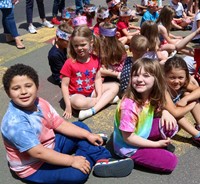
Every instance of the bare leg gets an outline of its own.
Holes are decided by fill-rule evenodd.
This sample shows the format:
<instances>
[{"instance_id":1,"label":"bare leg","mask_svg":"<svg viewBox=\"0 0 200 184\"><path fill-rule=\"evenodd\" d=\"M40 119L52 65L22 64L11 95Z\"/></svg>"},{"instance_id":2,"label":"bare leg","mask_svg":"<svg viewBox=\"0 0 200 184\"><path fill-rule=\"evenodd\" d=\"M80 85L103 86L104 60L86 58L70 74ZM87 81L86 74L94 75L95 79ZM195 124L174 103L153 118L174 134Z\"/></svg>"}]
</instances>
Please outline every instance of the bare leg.
<instances>
[{"instance_id":1,"label":"bare leg","mask_svg":"<svg viewBox=\"0 0 200 184\"><path fill-rule=\"evenodd\" d=\"M103 83L102 87L103 87L102 91L102 95L96 104L91 108L87 110L81 110L79 113L79 120L82 120L91 116L99 111L113 100L117 94L119 90L119 84L115 82L106 82L108 83Z\"/></svg>"},{"instance_id":2,"label":"bare leg","mask_svg":"<svg viewBox=\"0 0 200 184\"><path fill-rule=\"evenodd\" d=\"M179 120L178 121L178 125L191 135L194 137L195 136L199 134L199 131L197 129L196 130L194 126L189 123L185 117L184 117Z\"/></svg>"},{"instance_id":3,"label":"bare leg","mask_svg":"<svg viewBox=\"0 0 200 184\"><path fill-rule=\"evenodd\" d=\"M200 103L197 103L194 108L193 108L191 112L196 122L196 125L200 125L200 112L199 114L200 110Z\"/></svg>"},{"instance_id":4,"label":"bare leg","mask_svg":"<svg viewBox=\"0 0 200 184\"><path fill-rule=\"evenodd\" d=\"M70 98L71 106L75 109L80 110L92 108L96 103L96 98L88 97L85 96L80 94L76 94L74 95Z\"/></svg>"}]
</instances>

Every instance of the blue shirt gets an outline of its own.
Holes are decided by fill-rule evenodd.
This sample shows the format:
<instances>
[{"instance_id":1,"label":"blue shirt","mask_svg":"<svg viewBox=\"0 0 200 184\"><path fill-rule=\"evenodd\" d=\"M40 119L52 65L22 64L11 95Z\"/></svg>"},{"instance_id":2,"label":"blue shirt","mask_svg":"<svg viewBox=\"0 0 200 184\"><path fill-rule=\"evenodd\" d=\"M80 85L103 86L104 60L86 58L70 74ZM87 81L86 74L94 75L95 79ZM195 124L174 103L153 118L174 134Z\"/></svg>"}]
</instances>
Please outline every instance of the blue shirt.
<instances>
[{"instance_id":1,"label":"blue shirt","mask_svg":"<svg viewBox=\"0 0 200 184\"><path fill-rule=\"evenodd\" d=\"M5 8L12 8L13 5L12 0L0 0L0 9Z\"/></svg>"},{"instance_id":2,"label":"blue shirt","mask_svg":"<svg viewBox=\"0 0 200 184\"><path fill-rule=\"evenodd\" d=\"M142 17L140 25L141 28L143 22L147 21L151 21L156 22L157 18L158 20L159 14L157 11L152 14L151 14L149 10L147 10Z\"/></svg>"}]
</instances>

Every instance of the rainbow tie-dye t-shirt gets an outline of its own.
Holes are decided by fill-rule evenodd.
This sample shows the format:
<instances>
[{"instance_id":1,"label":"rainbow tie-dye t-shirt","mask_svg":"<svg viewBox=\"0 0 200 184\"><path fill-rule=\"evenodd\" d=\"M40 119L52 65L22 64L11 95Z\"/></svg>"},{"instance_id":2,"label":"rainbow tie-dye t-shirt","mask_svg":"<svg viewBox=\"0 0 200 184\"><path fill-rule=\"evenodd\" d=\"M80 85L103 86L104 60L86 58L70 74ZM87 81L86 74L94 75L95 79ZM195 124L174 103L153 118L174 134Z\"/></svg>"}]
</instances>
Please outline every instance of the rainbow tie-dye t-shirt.
<instances>
[{"instance_id":1,"label":"rainbow tie-dye t-shirt","mask_svg":"<svg viewBox=\"0 0 200 184\"><path fill-rule=\"evenodd\" d=\"M147 139L149 136L151 131L154 114L154 107L148 103L141 107L136 102L131 99L127 98L124 98L118 105L116 110L114 124L114 136L113 138L114 150L116 154L122 157L129 157L131 156L137 151L138 147L133 146L126 143L123 138L122 135L122 131L127 132L133 133L143 138Z\"/></svg>"}]
</instances>

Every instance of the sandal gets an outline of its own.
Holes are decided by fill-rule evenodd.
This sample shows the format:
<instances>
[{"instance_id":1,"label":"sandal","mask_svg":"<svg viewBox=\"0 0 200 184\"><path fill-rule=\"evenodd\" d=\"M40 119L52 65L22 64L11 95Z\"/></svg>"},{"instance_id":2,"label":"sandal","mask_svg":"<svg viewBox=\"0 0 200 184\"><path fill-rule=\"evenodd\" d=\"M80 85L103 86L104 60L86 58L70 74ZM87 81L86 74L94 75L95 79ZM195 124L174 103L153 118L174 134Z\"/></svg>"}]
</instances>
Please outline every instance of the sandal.
<instances>
[{"instance_id":1,"label":"sandal","mask_svg":"<svg viewBox=\"0 0 200 184\"><path fill-rule=\"evenodd\" d=\"M23 45L16 45L17 49L25 49L25 46Z\"/></svg>"}]
</instances>

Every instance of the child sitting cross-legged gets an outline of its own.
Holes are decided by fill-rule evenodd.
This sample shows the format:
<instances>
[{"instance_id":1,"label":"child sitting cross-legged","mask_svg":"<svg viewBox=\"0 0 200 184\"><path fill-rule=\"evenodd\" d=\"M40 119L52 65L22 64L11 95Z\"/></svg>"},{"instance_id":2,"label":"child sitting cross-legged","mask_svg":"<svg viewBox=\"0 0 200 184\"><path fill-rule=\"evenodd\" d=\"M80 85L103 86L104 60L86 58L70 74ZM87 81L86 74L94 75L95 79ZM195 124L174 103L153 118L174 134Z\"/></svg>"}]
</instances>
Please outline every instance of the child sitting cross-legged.
<instances>
[{"instance_id":1,"label":"child sitting cross-legged","mask_svg":"<svg viewBox=\"0 0 200 184\"><path fill-rule=\"evenodd\" d=\"M30 183L38 183L42 184L53 183L85 183L87 180L93 166L94 166L94 175L104 177L123 177L129 175L133 168L133 161L129 159L116 160L110 161L111 155L107 149L101 146L103 142L102 138L99 135L93 134L87 125L80 121L71 123L64 120L47 101L37 96L39 85L39 81L37 73L32 67L22 64L17 64L10 67L5 73L3 77L3 83L5 91L10 99L9 105L7 111L4 116L1 125L1 131L5 147L10 169L16 173L23 182Z\"/></svg>"}]
</instances>

